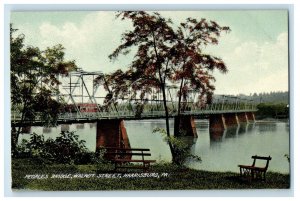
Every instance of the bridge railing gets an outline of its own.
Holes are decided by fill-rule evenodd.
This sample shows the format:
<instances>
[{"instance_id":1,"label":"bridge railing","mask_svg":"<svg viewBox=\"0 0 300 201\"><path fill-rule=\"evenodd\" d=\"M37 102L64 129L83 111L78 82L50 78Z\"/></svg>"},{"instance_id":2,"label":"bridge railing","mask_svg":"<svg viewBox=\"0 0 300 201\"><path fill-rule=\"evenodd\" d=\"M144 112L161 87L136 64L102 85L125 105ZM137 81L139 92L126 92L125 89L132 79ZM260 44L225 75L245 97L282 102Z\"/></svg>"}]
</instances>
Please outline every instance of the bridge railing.
<instances>
[{"instance_id":1,"label":"bridge railing","mask_svg":"<svg viewBox=\"0 0 300 201\"><path fill-rule=\"evenodd\" d=\"M127 119L134 118L162 118L165 116L165 112L161 107L157 107L145 107L142 111L138 111L135 109L127 110L126 107L118 108L118 111L89 112L75 112L65 113L59 114L58 120L63 121L68 121L84 119L92 120L101 119L123 118ZM202 107L197 107L192 104L185 104L184 110L181 111L181 114L186 115L200 115L211 114L240 112L255 111L255 107L249 104L238 105L236 104L224 104L216 103L214 104L206 105ZM11 111L11 122L19 122L21 119L21 114L17 111ZM177 115L177 108L169 106L168 105L170 117ZM39 114L36 114L35 118L30 121L42 121ZM159 110L154 110L154 108L159 108Z\"/></svg>"}]
</instances>

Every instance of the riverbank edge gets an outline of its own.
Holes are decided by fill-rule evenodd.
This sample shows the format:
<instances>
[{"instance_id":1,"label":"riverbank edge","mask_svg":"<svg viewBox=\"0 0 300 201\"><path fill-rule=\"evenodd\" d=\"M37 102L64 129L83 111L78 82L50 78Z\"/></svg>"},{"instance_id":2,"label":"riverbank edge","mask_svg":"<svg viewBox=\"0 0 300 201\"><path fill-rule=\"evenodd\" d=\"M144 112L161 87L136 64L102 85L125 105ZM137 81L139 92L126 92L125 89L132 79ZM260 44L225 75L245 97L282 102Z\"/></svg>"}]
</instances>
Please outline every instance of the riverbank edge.
<instances>
[{"instance_id":1,"label":"riverbank edge","mask_svg":"<svg viewBox=\"0 0 300 201\"><path fill-rule=\"evenodd\" d=\"M102 164L78 165L52 164L50 165L38 163L29 159L13 159L12 164L12 191L19 191L33 190L40 191L96 191L125 190L218 190L229 190L233 189L237 190L246 189L290 189L290 175L273 172L267 172L267 181L254 181L250 182L247 178L240 178L239 172L213 172L200 170L196 170L185 167L179 167L169 163L158 163L152 166L150 171L146 173L136 170L132 170L124 172L115 172L113 165L108 163Z\"/></svg>"}]
</instances>

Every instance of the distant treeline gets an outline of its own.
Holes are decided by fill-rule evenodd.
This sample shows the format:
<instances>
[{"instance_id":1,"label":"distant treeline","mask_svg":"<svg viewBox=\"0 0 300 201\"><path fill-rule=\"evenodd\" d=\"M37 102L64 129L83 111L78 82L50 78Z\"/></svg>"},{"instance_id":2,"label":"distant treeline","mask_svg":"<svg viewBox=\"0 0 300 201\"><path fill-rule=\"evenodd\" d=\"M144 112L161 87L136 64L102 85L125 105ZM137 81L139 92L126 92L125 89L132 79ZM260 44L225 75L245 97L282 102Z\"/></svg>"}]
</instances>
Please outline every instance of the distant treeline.
<instances>
[{"instance_id":1,"label":"distant treeline","mask_svg":"<svg viewBox=\"0 0 300 201\"><path fill-rule=\"evenodd\" d=\"M254 103L258 104L261 103L274 103L272 104L279 103L283 103L288 104L289 100L289 92L285 91L287 92L279 92L261 93L254 93L249 95L249 96L241 94L237 96L241 98L252 99Z\"/></svg>"},{"instance_id":2,"label":"distant treeline","mask_svg":"<svg viewBox=\"0 0 300 201\"><path fill-rule=\"evenodd\" d=\"M270 117L270 118L283 119L289 118L289 107L284 103L261 103L257 105L258 112L257 110L256 115L256 117L259 119L267 118Z\"/></svg>"},{"instance_id":3,"label":"distant treeline","mask_svg":"<svg viewBox=\"0 0 300 201\"><path fill-rule=\"evenodd\" d=\"M253 99L254 103L258 104L257 107L258 110L256 114L257 118L261 119L263 118L267 118L269 117L279 119L285 118L289 118L289 106L288 108L289 100L289 93L287 92L271 92L269 93L261 93L257 94L257 93L252 94L249 98Z\"/></svg>"},{"instance_id":4,"label":"distant treeline","mask_svg":"<svg viewBox=\"0 0 300 201\"><path fill-rule=\"evenodd\" d=\"M257 105L258 112L257 110L256 115L257 119L270 118L277 118L275 119L284 118L289 118L289 92L271 92L269 93L255 93L248 95L241 94L237 95L239 98L244 99L253 100L253 103Z\"/></svg>"}]
</instances>

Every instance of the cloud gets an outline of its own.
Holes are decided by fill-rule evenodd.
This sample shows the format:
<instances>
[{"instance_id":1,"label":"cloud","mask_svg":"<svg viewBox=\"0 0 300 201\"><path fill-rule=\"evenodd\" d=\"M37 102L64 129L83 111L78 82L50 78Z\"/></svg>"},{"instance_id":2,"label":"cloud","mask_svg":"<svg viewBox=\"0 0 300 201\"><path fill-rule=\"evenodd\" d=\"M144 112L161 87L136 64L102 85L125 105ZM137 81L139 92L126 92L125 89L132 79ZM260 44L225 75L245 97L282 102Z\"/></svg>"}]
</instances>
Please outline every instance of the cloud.
<instances>
[{"instance_id":1,"label":"cloud","mask_svg":"<svg viewBox=\"0 0 300 201\"><path fill-rule=\"evenodd\" d=\"M114 12L98 12L87 14L86 16L80 23L66 22L61 25L52 24L49 22L43 22L38 29L38 33L36 33L35 44L42 49L58 44L62 44L66 49L66 59L76 60L76 63L82 68L87 71L100 71L107 72L115 70L125 63L129 63L131 59L127 57L124 62L124 60L113 63L109 61L108 56L120 43L121 34L131 25L126 22L121 22L115 19Z\"/></svg>"},{"instance_id":2,"label":"cloud","mask_svg":"<svg viewBox=\"0 0 300 201\"><path fill-rule=\"evenodd\" d=\"M219 45L206 48L203 50L213 55L221 57L227 65L229 72L225 75L215 72L216 82L216 93L221 94L232 94L276 91L288 89L288 37L287 32L283 32L277 35L275 34L271 37L267 37L256 38L257 36L247 39L246 35L242 35L242 27L238 30L234 29L228 34L223 34L220 38ZM24 24L18 28L24 33L29 44L43 48L61 43L66 49L66 59L76 60L76 63L86 71L95 71L110 72L117 69L126 67L132 59L132 55L120 56L118 60L114 62L109 62L108 55L114 51L120 43L121 35L126 30L130 30L133 26L127 21L123 21L115 18L114 12L91 12L79 21L66 21L59 24L54 24L49 21L45 20L35 28L30 24ZM208 15L208 13L192 12L176 13L178 12L162 12L163 16L172 17L175 24L183 20L190 15L197 16ZM225 22L220 24L226 24Z\"/></svg>"},{"instance_id":3,"label":"cloud","mask_svg":"<svg viewBox=\"0 0 300 201\"><path fill-rule=\"evenodd\" d=\"M235 35L224 38L217 47L211 47L207 49L208 52L214 55L221 57L227 65L229 71L226 75L222 75L216 72L215 74L217 82L216 83L216 93L233 94L237 94L242 93L247 94L257 92L267 92L280 90L284 91L288 90L288 36L285 31L277 36L277 40L260 43L253 41L238 41Z\"/></svg>"}]
</instances>

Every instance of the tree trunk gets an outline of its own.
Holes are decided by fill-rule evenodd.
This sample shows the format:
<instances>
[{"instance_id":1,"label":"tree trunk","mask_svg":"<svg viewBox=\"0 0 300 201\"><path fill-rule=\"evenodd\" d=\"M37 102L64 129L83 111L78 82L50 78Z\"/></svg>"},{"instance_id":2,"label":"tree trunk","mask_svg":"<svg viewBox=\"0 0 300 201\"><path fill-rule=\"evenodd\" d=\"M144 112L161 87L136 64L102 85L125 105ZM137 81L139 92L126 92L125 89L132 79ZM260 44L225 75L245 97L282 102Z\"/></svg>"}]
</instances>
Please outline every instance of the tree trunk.
<instances>
[{"instance_id":1,"label":"tree trunk","mask_svg":"<svg viewBox=\"0 0 300 201\"><path fill-rule=\"evenodd\" d=\"M15 156L17 143L18 141L18 136L17 131L15 127L12 127L11 130L11 152L12 156Z\"/></svg>"},{"instance_id":2,"label":"tree trunk","mask_svg":"<svg viewBox=\"0 0 300 201\"><path fill-rule=\"evenodd\" d=\"M163 100L165 112L166 118L165 116L166 124L167 135L168 137L172 136L170 134L169 117L169 114L166 100L165 85L166 84L162 83L161 87L163 94ZM168 143L171 151L172 157L173 162L175 158L176 157L175 154L173 145L169 142Z\"/></svg>"},{"instance_id":3,"label":"tree trunk","mask_svg":"<svg viewBox=\"0 0 300 201\"><path fill-rule=\"evenodd\" d=\"M160 82L161 86L160 87L163 93L163 100L165 112L166 118L165 117L166 123L166 127L168 139L169 138L171 137L170 133L169 118L169 114L167 105L166 100L165 83L165 79L162 78L161 71L161 66L157 66L159 77ZM158 55L156 45L156 41L155 36L153 31L152 30L153 43L155 54L158 62L160 60ZM175 157L176 157L174 148L170 141L168 141L168 145L169 145L172 156L172 160L174 163Z\"/></svg>"},{"instance_id":4,"label":"tree trunk","mask_svg":"<svg viewBox=\"0 0 300 201\"><path fill-rule=\"evenodd\" d=\"M13 156L15 155L16 151L16 149L20 133L21 133L21 128L23 123L26 118L26 113L25 115L26 111L27 104L28 100L24 101L24 105L22 109L22 112L21 121L20 121L18 129L15 128L17 127L12 127L11 134L11 151Z\"/></svg>"},{"instance_id":5,"label":"tree trunk","mask_svg":"<svg viewBox=\"0 0 300 201\"><path fill-rule=\"evenodd\" d=\"M184 79L182 77L180 86L179 91L178 106L177 117L178 121L174 123L174 135L176 136L180 136L180 125L181 121L180 117L181 113L181 105L182 91L182 87Z\"/></svg>"}]
</instances>

